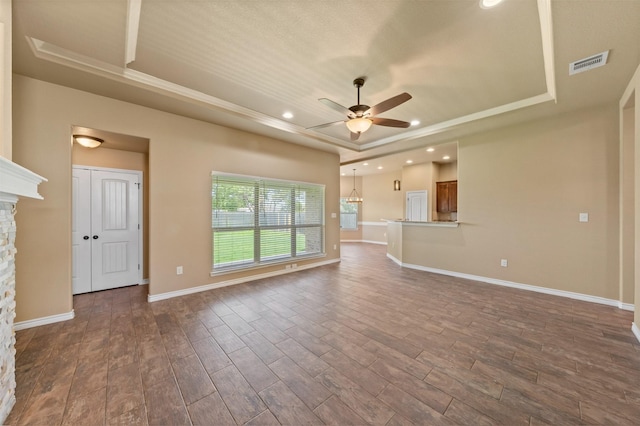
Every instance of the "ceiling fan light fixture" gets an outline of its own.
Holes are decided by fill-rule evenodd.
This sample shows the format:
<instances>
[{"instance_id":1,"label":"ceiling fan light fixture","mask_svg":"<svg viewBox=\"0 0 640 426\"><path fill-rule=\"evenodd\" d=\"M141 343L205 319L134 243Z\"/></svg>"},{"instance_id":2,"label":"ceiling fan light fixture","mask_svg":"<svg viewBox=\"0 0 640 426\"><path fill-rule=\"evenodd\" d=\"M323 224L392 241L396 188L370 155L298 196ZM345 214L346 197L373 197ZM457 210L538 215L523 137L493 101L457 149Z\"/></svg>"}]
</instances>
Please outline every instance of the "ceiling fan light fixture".
<instances>
[{"instance_id":1,"label":"ceiling fan light fixture","mask_svg":"<svg viewBox=\"0 0 640 426\"><path fill-rule=\"evenodd\" d=\"M366 131L370 128L372 124L372 120L364 117L359 117L357 118L353 118L346 122L347 128L353 133L362 133Z\"/></svg>"},{"instance_id":2,"label":"ceiling fan light fixture","mask_svg":"<svg viewBox=\"0 0 640 426\"><path fill-rule=\"evenodd\" d=\"M84 147L89 148L96 148L100 146L104 141L104 140L96 137L83 135L73 135L74 140L79 144Z\"/></svg>"}]
</instances>

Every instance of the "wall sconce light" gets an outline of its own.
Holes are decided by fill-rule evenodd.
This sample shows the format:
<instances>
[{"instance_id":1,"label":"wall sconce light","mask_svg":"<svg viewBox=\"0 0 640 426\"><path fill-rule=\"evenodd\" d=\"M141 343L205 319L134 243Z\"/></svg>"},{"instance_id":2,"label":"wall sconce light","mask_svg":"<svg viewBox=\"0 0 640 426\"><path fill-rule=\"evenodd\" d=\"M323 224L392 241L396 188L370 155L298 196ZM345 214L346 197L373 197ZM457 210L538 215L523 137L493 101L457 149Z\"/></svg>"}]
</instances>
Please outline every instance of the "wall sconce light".
<instances>
[{"instance_id":1,"label":"wall sconce light","mask_svg":"<svg viewBox=\"0 0 640 426\"><path fill-rule=\"evenodd\" d=\"M96 137L83 135L73 135L74 140L79 144L84 147L89 148L96 148L100 146L104 141L104 140Z\"/></svg>"},{"instance_id":2,"label":"wall sconce light","mask_svg":"<svg viewBox=\"0 0 640 426\"><path fill-rule=\"evenodd\" d=\"M394 191L400 191L401 189L401 181L399 180L394 180Z\"/></svg>"}]
</instances>

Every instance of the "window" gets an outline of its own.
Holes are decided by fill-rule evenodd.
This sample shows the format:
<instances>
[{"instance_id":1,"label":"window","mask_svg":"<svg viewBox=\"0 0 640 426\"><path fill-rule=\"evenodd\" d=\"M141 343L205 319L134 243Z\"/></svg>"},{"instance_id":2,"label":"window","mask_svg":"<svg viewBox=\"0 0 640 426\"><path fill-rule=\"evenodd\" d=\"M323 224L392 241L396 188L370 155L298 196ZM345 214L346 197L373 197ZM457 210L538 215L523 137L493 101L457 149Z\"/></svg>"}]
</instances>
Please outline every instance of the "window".
<instances>
[{"instance_id":1,"label":"window","mask_svg":"<svg viewBox=\"0 0 640 426\"><path fill-rule=\"evenodd\" d=\"M346 198L340 198L340 228L343 230L357 230L358 207L359 203L348 203Z\"/></svg>"},{"instance_id":2,"label":"window","mask_svg":"<svg viewBox=\"0 0 640 426\"><path fill-rule=\"evenodd\" d=\"M324 186L315 184L274 180L244 176L213 173L212 180L213 272L220 272L248 268L266 264L286 261L297 258L322 255L324 251Z\"/></svg>"}]
</instances>

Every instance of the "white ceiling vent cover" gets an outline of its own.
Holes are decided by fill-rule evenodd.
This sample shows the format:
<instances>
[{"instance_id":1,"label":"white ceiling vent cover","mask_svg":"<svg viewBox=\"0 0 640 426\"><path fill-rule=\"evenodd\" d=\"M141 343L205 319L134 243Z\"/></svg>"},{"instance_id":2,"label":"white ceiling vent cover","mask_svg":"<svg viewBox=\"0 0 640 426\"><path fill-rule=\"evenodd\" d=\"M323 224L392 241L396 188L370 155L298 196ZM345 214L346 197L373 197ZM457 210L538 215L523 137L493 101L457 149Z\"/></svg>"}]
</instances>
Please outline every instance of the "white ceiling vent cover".
<instances>
[{"instance_id":1,"label":"white ceiling vent cover","mask_svg":"<svg viewBox=\"0 0 640 426\"><path fill-rule=\"evenodd\" d=\"M609 52L609 50L603 52L584 59L579 60L569 64L569 75L573 75L582 72L586 71L603 66L606 64Z\"/></svg>"}]
</instances>

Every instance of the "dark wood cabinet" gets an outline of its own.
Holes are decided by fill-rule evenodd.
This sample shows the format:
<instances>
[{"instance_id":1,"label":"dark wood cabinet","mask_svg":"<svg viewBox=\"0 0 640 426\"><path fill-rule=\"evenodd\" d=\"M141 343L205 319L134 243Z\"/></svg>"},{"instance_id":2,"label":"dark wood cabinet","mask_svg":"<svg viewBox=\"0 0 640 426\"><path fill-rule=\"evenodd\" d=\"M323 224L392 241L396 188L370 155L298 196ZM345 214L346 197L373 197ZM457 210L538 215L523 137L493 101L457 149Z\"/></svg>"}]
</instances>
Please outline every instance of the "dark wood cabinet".
<instances>
[{"instance_id":1,"label":"dark wood cabinet","mask_svg":"<svg viewBox=\"0 0 640 426\"><path fill-rule=\"evenodd\" d=\"M457 212L457 181L446 181L442 182L436 182L436 196L437 212L442 213L446 213Z\"/></svg>"}]
</instances>

